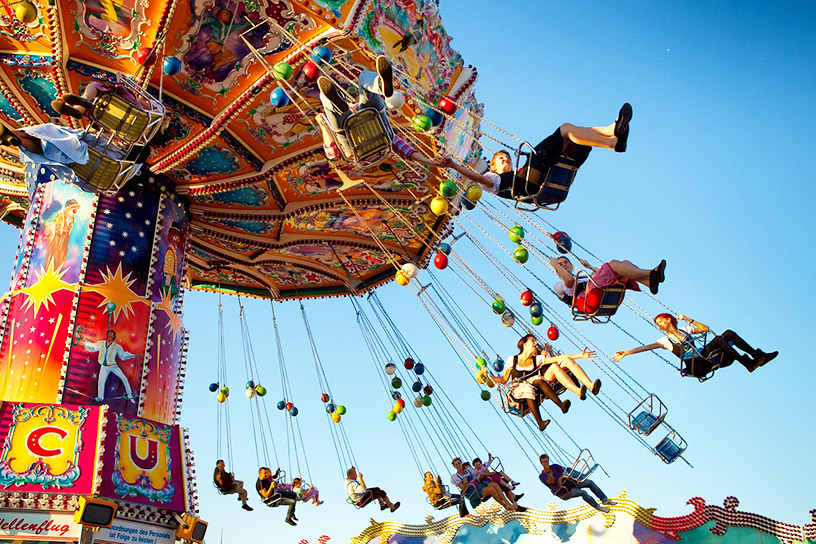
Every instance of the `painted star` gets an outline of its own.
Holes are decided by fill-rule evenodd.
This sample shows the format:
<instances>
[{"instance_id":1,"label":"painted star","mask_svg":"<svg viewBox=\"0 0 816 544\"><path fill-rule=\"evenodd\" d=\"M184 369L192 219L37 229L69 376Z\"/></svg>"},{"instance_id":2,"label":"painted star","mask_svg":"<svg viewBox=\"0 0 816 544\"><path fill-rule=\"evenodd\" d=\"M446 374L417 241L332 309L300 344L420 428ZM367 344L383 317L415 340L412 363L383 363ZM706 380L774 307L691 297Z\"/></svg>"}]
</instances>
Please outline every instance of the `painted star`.
<instances>
[{"instance_id":1,"label":"painted star","mask_svg":"<svg viewBox=\"0 0 816 544\"><path fill-rule=\"evenodd\" d=\"M54 303L53 294L58 291L65 289L73 290L77 284L69 284L61 279L68 270L60 266L55 271L52 260L46 269L36 273L37 279L31 286L17 290L14 294L21 293L27 295L22 305L24 312L32 307L36 308L34 318L42 308L48 309L48 305ZM53 317L48 321L53 323Z\"/></svg>"},{"instance_id":2,"label":"painted star","mask_svg":"<svg viewBox=\"0 0 816 544\"><path fill-rule=\"evenodd\" d=\"M124 313L125 317L134 312L133 308L133 304L137 302L144 302L144 299L133 291L130 287L136 282L136 278L131 279L131 272L124 276L121 263L119 263L115 271L111 272L109 268L102 275L103 282L92 285L86 284L85 289L97 292L101 294L103 298L98 307L105 307L108 303L112 303L116 306L113 311L114 317L115 322L121 313Z\"/></svg>"}]
</instances>

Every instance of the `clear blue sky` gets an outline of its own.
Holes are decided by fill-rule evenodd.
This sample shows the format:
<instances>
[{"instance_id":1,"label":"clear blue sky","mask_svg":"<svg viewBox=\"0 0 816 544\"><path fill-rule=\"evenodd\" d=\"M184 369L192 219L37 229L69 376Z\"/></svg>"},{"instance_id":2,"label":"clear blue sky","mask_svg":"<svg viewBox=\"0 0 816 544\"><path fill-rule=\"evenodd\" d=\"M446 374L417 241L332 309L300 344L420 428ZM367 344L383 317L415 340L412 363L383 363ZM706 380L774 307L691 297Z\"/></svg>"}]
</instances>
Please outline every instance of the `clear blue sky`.
<instances>
[{"instance_id":1,"label":"clear blue sky","mask_svg":"<svg viewBox=\"0 0 816 544\"><path fill-rule=\"evenodd\" d=\"M668 467L632 440L590 402L579 405L559 420L579 444L590 448L612 477L595 479L611 495L625 488L631 498L668 516L686 513L685 500L696 495L718 504L731 493L741 500L740 508L796 524L808 522L816 480L810 466L813 455L814 372L808 345L814 287L808 276L816 264L812 205L816 198L814 166L816 11L813 2L771 3L748 2L619 3L497 2L446 0L440 9L456 49L479 70L478 98L486 104L485 117L534 144L563 122L585 125L612 123L622 101L632 102L634 112L628 153L594 150L563 209L541 216L569 233L600 258L627 258L648 268L664 257L669 263L660 299L720 331L731 327L757 346L782 352L777 360L751 375L735 364L704 384L683 378L649 354L625 359L626 370L669 405L671 421L689 442L688 458L696 468L677 463ZM327 534L337 543L367 526L369 517L384 519L374 506L358 512L345 503L339 471L319 402L319 390L296 302L276 305L311 470L326 505L299 505L299 528L283 525L284 511L265 509L251 490L252 513L241 511L235 499L217 496L208 479L216 457L214 397L206 389L216 375L216 295L192 292L185 297L185 322L192 333L183 421L192 430L204 519L210 520L211 543L224 531L224 542L235 543L258 537L289 544ZM365 478L404 503L395 520L420 524L429 513L414 465L398 427L385 419L388 407L346 300L307 301L306 305L333 391L350 410L344 422ZM477 398L479 392L411 292L391 284L379 292L385 305L447 392L478 427L492 452L501 456L509 473L524 483L525 505L542 507L552 499L491 410ZM257 471L247 401L242 397L243 367L235 298L226 298L228 354L232 367L233 439L237 450L235 472L251 488ZM442 284L453 293L501 355L511 355L516 340L453 274L439 273ZM249 301L254 348L272 400L280 396L268 302ZM580 329L608 354L633 343L613 327L584 325ZM515 303L517 294L475 256L473 261L488 282ZM620 323L637 337L653 342L656 332L627 312ZM3 254L10 270L18 233L7 225L0 230ZM537 270L549 282L549 271Z\"/></svg>"}]
</instances>

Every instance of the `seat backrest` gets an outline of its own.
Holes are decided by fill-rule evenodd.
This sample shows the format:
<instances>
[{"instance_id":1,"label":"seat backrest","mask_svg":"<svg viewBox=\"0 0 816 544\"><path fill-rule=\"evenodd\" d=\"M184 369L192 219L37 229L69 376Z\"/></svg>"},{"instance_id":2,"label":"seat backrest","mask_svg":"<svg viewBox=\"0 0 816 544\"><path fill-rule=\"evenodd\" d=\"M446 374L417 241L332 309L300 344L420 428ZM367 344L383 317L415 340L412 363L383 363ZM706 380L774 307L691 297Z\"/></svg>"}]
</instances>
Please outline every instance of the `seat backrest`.
<instances>
[{"instance_id":1,"label":"seat backrest","mask_svg":"<svg viewBox=\"0 0 816 544\"><path fill-rule=\"evenodd\" d=\"M344 123L344 130L354 156L354 161L358 163L372 164L381 160L390 153L393 141L393 134L388 120L383 118L385 114L373 108L364 108L347 117Z\"/></svg>"},{"instance_id":2,"label":"seat backrest","mask_svg":"<svg viewBox=\"0 0 816 544\"><path fill-rule=\"evenodd\" d=\"M667 436L660 441L654 448L654 452L666 462L670 464L676 460L684 450L669 436Z\"/></svg>"},{"instance_id":3,"label":"seat backrest","mask_svg":"<svg viewBox=\"0 0 816 544\"><path fill-rule=\"evenodd\" d=\"M555 207L566 199L578 169L574 160L568 157L562 156L557 163L550 167L542 183L535 200L537 205L541 207L545 207L556 205Z\"/></svg>"},{"instance_id":4,"label":"seat backrest","mask_svg":"<svg viewBox=\"0 0 816 544\"><path fill-rule=\"evenodd\" d=\"M604 288L604 292L598 309L595 315L608 316L614 315L619 307L622 303L625 297L625 293L626 289L624 285L619 283L615 285Z\"/></svg>"}]
</instances>

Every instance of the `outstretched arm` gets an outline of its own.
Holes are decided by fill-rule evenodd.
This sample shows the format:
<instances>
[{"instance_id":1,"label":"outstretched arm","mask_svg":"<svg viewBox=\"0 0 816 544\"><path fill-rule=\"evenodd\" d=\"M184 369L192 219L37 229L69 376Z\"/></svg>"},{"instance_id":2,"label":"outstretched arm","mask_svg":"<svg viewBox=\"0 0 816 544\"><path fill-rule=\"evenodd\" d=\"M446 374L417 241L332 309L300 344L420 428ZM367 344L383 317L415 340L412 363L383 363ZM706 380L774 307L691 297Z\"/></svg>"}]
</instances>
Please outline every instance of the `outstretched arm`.
<instances>
[{"instance_id":1,"label":"outstretched arm","mask_svg":"<svg viewBox=\"0 0 816 544\"><path fill-rule=\"evenodd\" d=\"M494 184L492 180L487 175L480 174L472 169L461 164L449 157L446 157L447 164L445 166L454 170L464 177L479 184L488 189L492 188Z\"/></svg>"},{"instance_id":2,"label":"outstretched arm","mask_svg":"<svg viewBox=\"0 0 816 544\"><path fill-rule=\"evenodd\" d=\"M701 333L707 332L709 329L709 327L686 316L682 314L678 314L677 317L680 321L681 320L688 322L693 329L692 333L696 334Z\"/></svg>"},{"instance_id":3,"label":"outstretched arm","mask_svg":"<svg viewBox=\"0 0 816 544\"><path fill-rule=\"evenodd\" d=\"M663 346L658 343L652 343L652 344L641 346L627 350L619 351L618 350L612 358L613 362L618 362L628 355L649 351L661 348Z\"/></svg>"}]
</instances>

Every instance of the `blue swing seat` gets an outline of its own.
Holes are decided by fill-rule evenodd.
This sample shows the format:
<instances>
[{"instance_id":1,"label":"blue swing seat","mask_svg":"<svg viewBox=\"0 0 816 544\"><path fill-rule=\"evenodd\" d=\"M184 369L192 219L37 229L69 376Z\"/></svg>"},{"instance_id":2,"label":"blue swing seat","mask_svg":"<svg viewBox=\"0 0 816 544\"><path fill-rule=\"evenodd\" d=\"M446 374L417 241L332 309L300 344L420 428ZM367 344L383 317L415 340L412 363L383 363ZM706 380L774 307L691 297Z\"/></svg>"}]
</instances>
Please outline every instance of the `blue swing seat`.
<instances>
[{"instance_id":1,"label":"blue swing seat","mask_svg":"<svg viewBox=\"0 0 816 544\"><path fill-rule=\"evenodd\" d=\"M630 428L633 430L637 430L641 432L640 430L652 429L657 423L658 419L656 416L646 411L642 411L630 421Z\"/></svg>"},{"instance_id":2,"label":"blue swing seat","mask_svg":"<svg viewBox=\"0 0 816 544\"><path fill-rule=\"evenodd\" d=\"M683 438L672 429L669 426L670 432L654 447L653 452L661 458L666 464L670 464L677 460L687 448L687 444Z\"/></svg>"},{"instance_id":3,"label":"blue swing seat","mask_svg":"<svg viewBox=\"0 0 816 544\"><path fill-rule=\"evenodd\" d=\"M535 202L538 207L553 211L557 210L560 204L566 199L578 169L574 160L568 157L562 156L557 163L550 167L535 198Z\"/></svg>"}]
</instances>

